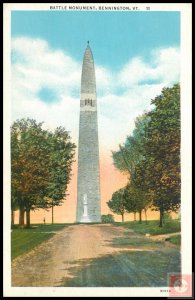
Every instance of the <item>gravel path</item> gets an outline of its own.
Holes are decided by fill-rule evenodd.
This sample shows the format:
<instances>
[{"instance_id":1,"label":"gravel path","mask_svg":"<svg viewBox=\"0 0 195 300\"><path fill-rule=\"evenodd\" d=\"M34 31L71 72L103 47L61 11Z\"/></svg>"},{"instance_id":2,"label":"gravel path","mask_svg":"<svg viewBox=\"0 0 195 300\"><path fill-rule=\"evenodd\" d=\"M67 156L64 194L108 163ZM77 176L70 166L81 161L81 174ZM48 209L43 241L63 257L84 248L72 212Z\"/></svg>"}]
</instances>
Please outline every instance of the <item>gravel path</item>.
<instances>
[{"instance_id":1,"label":"gravel path","mask_svg":"<svg viewBox=\"0 0 195 300\"><path fill-rule=\"evenodd\" d=\"M180 268L180 254L178 249L154 242L152 239L137 235L132 231L128 229L109 224L102 224L94 225L80 224L67 227L56 233L52 238L38 246L28 253L17 258L12 263L12 286L40 287L49 286L114 286L163 286L167 280L167 273L172 272L179 272ZM160 260L160 264L156 263Z\"/></svg>"}]
</instances>

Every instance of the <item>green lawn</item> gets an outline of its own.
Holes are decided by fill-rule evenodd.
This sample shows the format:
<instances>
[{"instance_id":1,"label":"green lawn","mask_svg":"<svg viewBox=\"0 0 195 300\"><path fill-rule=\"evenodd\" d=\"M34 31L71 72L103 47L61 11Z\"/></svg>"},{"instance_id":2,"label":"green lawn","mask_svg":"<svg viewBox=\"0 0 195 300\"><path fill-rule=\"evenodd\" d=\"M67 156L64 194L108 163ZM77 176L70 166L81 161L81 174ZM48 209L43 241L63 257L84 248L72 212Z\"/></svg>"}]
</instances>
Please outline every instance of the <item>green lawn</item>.
<instances>
[{"instance_id":1,"label":"green lawn","mask_svg":"<svg viewBox=\"0 0 195 300\"><path fill-rule=\"evenodd\" d=\"M181 224L179 220L166 220L166 222L163 227L159 227L159 221L157 220L149 220L147 226L144 220L140 225L138 221L126 222L116 222L115 224L119 226L127 227L127 228L135 230L135 232L142 234L146 234L155 235L171 233L180 232L181 230Z\"/></svg>"},{"instance_id":2,"label":"green lawn","mask_svg":"<svg viewBox=\"0 0 195 300\"><path fill-rule=\"evenodd\" d=\"M23 228L19 228L16 224L12 230L11 235L11 256L12 260L18 256L25 253L29 251L39 244L48 239L54 235L56 231L60 230L66 226L68 225L66 224L52 224L54 225L33 224L29 229Z\"/></svg>"},{"instance_id":3,"label":"green lawn","mask_svg":"<svg viewBox=\"0 0 195 300\"><path fill-rule=\"evenodd\" d=\"M167 237L165 241L168 241L176 245L181 245L181 235L175 235L177 236L172 236L168 238Z\"/></svg>"}]
</instances>

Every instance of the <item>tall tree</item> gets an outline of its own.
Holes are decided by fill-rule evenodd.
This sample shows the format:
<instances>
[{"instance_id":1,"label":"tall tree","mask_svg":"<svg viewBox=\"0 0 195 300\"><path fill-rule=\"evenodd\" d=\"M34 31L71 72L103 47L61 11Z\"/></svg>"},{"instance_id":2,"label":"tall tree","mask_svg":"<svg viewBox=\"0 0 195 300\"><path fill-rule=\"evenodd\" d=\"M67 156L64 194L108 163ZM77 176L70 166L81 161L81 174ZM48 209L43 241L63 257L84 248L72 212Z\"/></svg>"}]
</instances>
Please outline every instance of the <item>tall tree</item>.
<instances>
[{"instance_id":1,"label":"tall tree","mask_svg":"<svg viewBox=\"0 0 195 300\"><path fill-rule=\"evenodd\" d=\"M143 187L143 178L140 177L139 180L141 182L142 188L139 183L134 181L136 176L137 170L137 166L140 165L145 158L145 151L144 146L147 140L147 131L150 118L146 113L137 117L135 121L135 128L132 134L128 136L123 146L119 146L119 151L115 152L112 152L114 163L116 167L120 170L124 172L129 172L129 183L126 189L125 195L127 208L130 211L139 212L139 221L141 224L142 218L142 210L148 206L148 198L146 195L146 191Z\"/></svg>"},{"instance_id":2,"label":"tall tree","mask_svg":"<svg viewBox=\"0 0 195 300\"><path fill-rule=\"evenodd\" d=\"M76 146L70 142L70 137L67 131L63 127L59 127L53 132L55 133L50 133L50 155L49 162L50 178L47 190L47 206L52 208L52 225L54 221L54 206L58 206L62 204L66 196L67 185L70 181L71 175L71 169L74 156L75 152L74 150Z\"/></svg>"},{"instance_id":3,"label":"tall tree","mask_svg":"<svg viewBox=\"0 0 195 300\"><path fill-rule=\"evenodd\" d=\"M125 208L128 213L134 213L134 218L135 220L135 215L138 210L137 209L137 205L136 201L137 201L136 197L134 197L134 194L132 192L132 187L130 183L128 183L124 189L124 202Z\"/></svg>"},{"instance_id":4,"label":"tall tree","mask_svg":"<svg viewBox=\"0 0 195 300\"><path fill-rule=\"evenodd\" d=\"M17 160L14 154L14 149L12 149L12 160L14 168L12 168L12 183L16 185L13 187L13 193L17 194L18 203L20 208L21 216L25 210L26 212L26 224L28 228L30 225L30 210L37 208L43 201L44 196L46 195L47 179L49 175L49 172L47 168L48 157L49 151L47 143L47 136L46 131L42 130L42 123L37 124L35 120L29 119L24 119L14 122L12 127L12 131L17 133L17 143L16 148L18 151L18 155ZM14 181L15 177L17 179Z\"/></svg>"},{"instance_id":5,"label":"tall tree","mask_svg":"<svg viewBox=\"0 0 195 300\"><path fill-rule=\"evenodd\" d=\"M163 216L165 211L177 211L180 205L180 88L179 84L175 84L172 88L163 88L161 95L157 96L151 103L155 105L155 108L149 113L150 121L148 129L148 141L146 145L147 159L147 166L145 169L146 175L148 178L148 186L154 193L153 205L155 209L160 211L160 226L163 226Z\"/></svg>"},{"instance_id":6,"label":"tall tree","mask_svg":"<svg viewBox=\"0 0 195 300\"><path fill-rule=\"evenodd\" d=\"M11 199L12 221L13 224L13 218L15 209L19 208L19 225L24 225L24 215L25 211L24 204L24 200L22 196L21 190L19 189L21 177L22 170L23 160L21 156L21 145L20 147L21 133L22 123L18 121L19 122L15 122L11 128Z\"/></svg>"},{"instance_id":7,"label":"tall tree","mask_svg":"<svg viewBox=\"0 0 195 300\"><path fill-rule=\"evenodd\" d=\"M17 171L17 163L19 155L19 149L17 141L17 132L14 130L12 130L11 133L11 151L12 155L11 164L11 169L13 173L12 175L12 179L11 184L12 184L11 189L12 189L11 198L11 225L14 225L14 211L21 207L19 207L18 198L17 187L18 175L19 175ZM24 217L23 219L23 223L20 218L20 225L22 225L24 224Z\"/></svg>"},{"instance_id":8,"label":"tall tree","mask_svg":"<svg viewBox=\"0 0 195 300\"><path fill-rule=\"evenodd\" d=\"M129 173L131 179L134 176L135 168L138 163L143 160L145 154L144 150L144 146L146 142L147 138L147 134L146 134L150 118L149 117L147 113L144 113L144 114L137 117L135 121L135 128L132 134L132 135L127 136L126 140L123 146L119 145L119 150L117 151L112 151L112 153L114 164L117 168L123 172Z\"/></svg>"},{"instance_id":9,"label":"tall tree","mask_svg":"<svg viewBox=\"0 0 195 300\"><path fill-rule=\"evenodd\" d=\"M142 193L145 205L143 208L146 214L147 207L152 204L153 209L160 211L160 227L163 223L163 213L169 211L176 211L180 205L180 88L179 84L175 84L172 88L164 88L161 94L150 102L155 108L150 112L138 117L135 122L135 128L132 135L128 136L123 146L119 146L119 151L112 153L115 166L121 171L129 173L129 181L132 185L136 193Z\"/></svg>"},{"instance_id":10,"label":"tall tree","mask_svg":"<svg viewBox=\"0 0 195 300\"><path fill-rule=\"evenodd\" d=\"M66 151L67 155L63 158L64 152L59 152L62 150L56 147L56 141L58 133L65 134L65 129L57 129L55 134L54 134L42 129L42 123L37 124L35 120L29 119L24 119L14 122L11 129L12 143L12 150L11 154L12 166L12 199L17 199L17 203L20 209L20 215L23 216L26 210L26 226L30 227L30 211L39 208L44 208L48 207L48 197L52 196L53 201L58 200L63 196L66 189L69 178L66 172L70 173L70 166L63 165L63 160L67 162L67 159L71 164L71 151L68 150L71 144L67 135L66 138L66 144L68 145ZM64 173L66 173L66 181L63 174L58 170L64 166ZM56 206L59 203L54 202ZM57 165L57 159L59 163ZM59 143L60 138L58 138Z\"/></svg>"}]
</instances>

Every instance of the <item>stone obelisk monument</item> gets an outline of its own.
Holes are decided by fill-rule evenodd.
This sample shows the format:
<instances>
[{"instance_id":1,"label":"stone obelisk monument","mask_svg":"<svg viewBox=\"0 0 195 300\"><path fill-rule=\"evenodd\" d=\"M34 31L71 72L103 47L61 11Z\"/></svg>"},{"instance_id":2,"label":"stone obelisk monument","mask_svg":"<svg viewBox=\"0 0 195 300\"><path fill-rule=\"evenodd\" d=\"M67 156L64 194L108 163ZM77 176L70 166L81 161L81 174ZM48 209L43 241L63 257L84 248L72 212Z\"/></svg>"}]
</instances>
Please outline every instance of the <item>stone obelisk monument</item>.
<instances>
[{"instance_id":1,"label":"stone obelisk monument","mask_svg":"<svg viewBox=\"0 0 195 300\"><path fill-rule=\"evenodd\" d=\"M79 129L78 163L77 209L76 221L82 223L101 222L100 203L100 193L99 170L99 155L98 136L97 113L96 83L95 76L95 72L93 56L88 42L87 48L86 48L83 60L81 82L80 114Z\"/></svg>"}]
</instances>

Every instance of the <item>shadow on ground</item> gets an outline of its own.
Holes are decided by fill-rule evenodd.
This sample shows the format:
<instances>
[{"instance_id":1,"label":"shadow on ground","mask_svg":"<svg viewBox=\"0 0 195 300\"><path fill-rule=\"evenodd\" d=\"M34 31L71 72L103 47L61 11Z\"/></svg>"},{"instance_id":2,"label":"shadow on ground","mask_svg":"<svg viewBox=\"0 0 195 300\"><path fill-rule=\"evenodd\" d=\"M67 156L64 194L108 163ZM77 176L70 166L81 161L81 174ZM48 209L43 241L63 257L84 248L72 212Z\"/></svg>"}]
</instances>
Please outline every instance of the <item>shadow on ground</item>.
<instances>
[{"instance_id":1,"label":"shadow on ground","mask_svg":"<svg viewBox=\"0 0 195 300\"><path fill-rule=\"evenodd\" d=\"M121 250L93 259L83 259L70 263L68 267L68 277L61 280L58 284L58 286L69 287L164 287L168 286L168 273L180 273L181 269L180 254L179 250L173 247L166 247L164 242L156 242L141 236L133 236L130 238L127 233L124 237L115 238L109 243L114 247L121 248ZM124 249L124 247L128 247L128 249Z\"/></svg>"}]
</instances>

